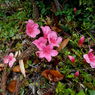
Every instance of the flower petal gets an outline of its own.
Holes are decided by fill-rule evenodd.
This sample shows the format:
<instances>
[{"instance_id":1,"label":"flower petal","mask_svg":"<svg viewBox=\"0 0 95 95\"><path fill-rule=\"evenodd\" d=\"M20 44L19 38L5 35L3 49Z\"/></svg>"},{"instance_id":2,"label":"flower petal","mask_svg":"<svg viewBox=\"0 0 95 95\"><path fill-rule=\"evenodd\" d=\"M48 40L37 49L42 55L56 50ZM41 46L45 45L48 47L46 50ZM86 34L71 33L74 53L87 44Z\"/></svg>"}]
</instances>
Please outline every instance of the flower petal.
<instances>
[{"instance_id":1,"label":"flower petal","mask_svg":"<svg viewBox=\"0 0 95 95\"><path fill-rule=\"evenodd\" d=\"M62 38L60 37L58 37L57 43L60 44L62 42Z\"/></svg>"},{"instance_id":2,"label":"flower petal","mask_svg":"<svg viewBox=\"0 0 95 95\"><path fill-rule=\"evenodd\" d=\"M74 63L75 63L75 58L72 56L68 55L69 59Z\"/></svg>"},{"instance_id":3,"label":"flower petal","mask_svg":"<svg viewBox=\"0 0 95 95\"><path fill-rule=\"evenodd\" d=\"M52 56L48 55L44 57L48 60L49 63L51 61L51 57Z\"/></svg>"},{"instance_id":4,"label":"flower petal","mask_svg":"<svg viewBox=\"0 0 95 95\"><path fill-rule=\"evenodd\" d=\"M88 63L90 63L90 58L89 60L88 54L84 54L83 57L86 61Z\"/></svg>"},{"instance_id":5,"label":"flower petal","mask_svg":"<svg viewBox=\"0 0 95 95\"><path fill-rule=\"evenodd\" d=\"M11 68L16 60L14 57L9 63L9 65Z\"/></svg>"},{"instance_id":6,"label":"flower petal","mask_svg":"<svg viewBox=\"0 0 95 95\"><path fill-rule=\"evenodd\" d=\"M51 56L55 56L59 53L55 50L52 50L51 55Z\"/></svg>"},{"instance_id":7,"label":"flower petal","mask_svg":"<svg viewBox=\"0 0 95 95\"><path fill-rule=\"evenodd\" d=\"M76 78L77 77L79 76L79 72L78 70L75 74Z\"/></svg>"},{"instance_id":8,"label":"flower petal","mask_svg":"<svg viewBox=\"0 0 95 95\"><path fill-rule=\"evenodd\" d=\"M9 56L5 56L4 61L5 64L9 62Z\"/></svg>"},{"instance_id":9,"label":"flower petal","mask_svg":"<svg viewBox=\"0 0 95 95\"><path fill-rule=\"evenodd\" d=\"M79 45L81 48L83 41L84 43L84 36L82 36L79 41Z\"/></svg>"}]
</instances>

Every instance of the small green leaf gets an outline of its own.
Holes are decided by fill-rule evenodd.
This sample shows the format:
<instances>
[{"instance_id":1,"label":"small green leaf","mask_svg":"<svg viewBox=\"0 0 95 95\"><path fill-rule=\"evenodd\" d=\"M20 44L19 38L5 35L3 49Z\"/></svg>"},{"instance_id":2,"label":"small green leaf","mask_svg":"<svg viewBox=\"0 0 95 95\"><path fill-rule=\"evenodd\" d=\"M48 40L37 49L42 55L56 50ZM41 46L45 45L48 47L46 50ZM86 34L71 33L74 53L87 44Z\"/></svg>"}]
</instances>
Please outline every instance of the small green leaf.
<instances>
[{"instance_id":1,"label":"small green leaf","mask_svg":"<svg viewBox=\"0 0 95 95\"><path fill-rule=\"evenodd\" d=\"M88 90L89 94L91 95L95 95L95 90Z\"/></svg>"},{"instance_id":2,"label":"small green leaf","mask_svg":"<svg viewBox=\"0 0 95 95\"><path fill-rule=\"evenodd\" d=\"M81 10L78 10L77 13L78 16L81 12Z\"/></svg>"},{"instance_id":3,"label":"small green leaf","mask_svg":"<svg viewBox=\"0 0 95 95\"><path fill-rule=\"evenodd\" d=\"M44 7L41 11L41 14L44 14L45 13L45 9Z\"/></svg>"},{"instance_id":4,"label":"small green leaf","mask_svg":"<svg viewBox=\"0 0 95 95\"><path fill-rule=\"evenodd\" d=\"M71 16L67 16L68 21L71 21Z\"/></svg>"},{"instance_id":5,"label":"small green leaf","mask_svg":"<svg viewBox=\"0 0 95 95\"><path fill-rule=\"evenodd\" d=\"M29 60L28 59L27 64L32 64L32 62L33 61Z\"/></svg>"},{"instance_id":6,"label":"small green leaf","mask_svg":"<svg viewBox=\"0 0 95 95\"><path fill-rule=\"evenodd\" d=\"M85 95L84 91L81 90L77 95Z\"/></svg>"},{"instance_id":7,"label":"small green leaf","mask_svg":"<svg viewBox=\"0 0 95 95\"><path fill-rule=\"evenodd\" d=\"M93 9L91 8L86 8L91 12L93 12Z\"/></svg>"},{"instance_id":8,"label":"small green leaf","mask_svg":"<svg viewBox=\"0 0 95 95\"><path fill-rule=\"evenodd\" d=\"M55 16L57 16L61 13L57 12L56 11Z\"/></svg>"},{"instance_id":9,"label":"small green leaf","mask_svg":"<svg viewBox=\"0 0 95 95\"><path fill-rule=\"evenodd\" d=\"M29 67L28 64L25 64L25 68L27 69Z\"/></svg>"}]
</instances>

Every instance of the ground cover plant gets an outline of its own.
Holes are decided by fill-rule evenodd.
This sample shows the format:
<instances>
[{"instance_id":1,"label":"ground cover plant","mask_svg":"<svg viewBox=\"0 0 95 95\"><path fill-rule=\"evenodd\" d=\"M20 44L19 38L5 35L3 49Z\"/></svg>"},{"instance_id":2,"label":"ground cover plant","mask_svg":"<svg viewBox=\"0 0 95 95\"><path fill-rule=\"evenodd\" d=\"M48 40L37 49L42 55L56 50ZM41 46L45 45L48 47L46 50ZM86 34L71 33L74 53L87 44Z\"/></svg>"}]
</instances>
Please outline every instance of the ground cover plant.
<instances>
[{"instance_id":1,"label":"ground cover plant","mask_svg":"<svg viewBox=\"0 0 95 95\"><path fill-rule=\"evenodd\" d=\"M94 7L95 1L93 0L78 0L80 1L72 0L17 0L15 1L11 0L0 0L0 95L95 95L95 39L95 5Z\"/></svg>"}]
</instances>

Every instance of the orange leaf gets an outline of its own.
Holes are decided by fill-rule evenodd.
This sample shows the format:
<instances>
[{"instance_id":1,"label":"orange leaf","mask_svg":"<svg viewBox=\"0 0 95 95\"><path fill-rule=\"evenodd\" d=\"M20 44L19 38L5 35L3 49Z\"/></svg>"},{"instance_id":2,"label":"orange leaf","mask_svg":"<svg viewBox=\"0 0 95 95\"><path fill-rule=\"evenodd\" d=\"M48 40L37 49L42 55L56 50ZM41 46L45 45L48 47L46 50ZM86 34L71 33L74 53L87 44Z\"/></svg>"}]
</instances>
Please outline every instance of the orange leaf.
<instances>
[{"instance_id":1,"label":"orange leaf","mask_svg":"<svg viewBox=\"0 0 95 95\"><path fill-rule=\"evenodd\" d=\"M16 82L17 81L13 80L8 84L7 89L9 92L14 93L16 88Z\"/></svg>"},{"instance_id":2,"label":"orange leaf","mask_svg":"<svg viewBox=\"0 0 95 95\"><path fill-rule=\"evenodd\" d=\"M61 51L59 50L64 49L67 45L70 39L68 38L63 41L62 42L60 46L60 47L57 48L57 51Z\"/></svg>"},{"instance_id":3,"label":"orange leaf","mask_svg":"<svg viewBox=\"0 0 95 95\"><path fill-rule=\"evenodd\" d=\"M46 70L42 72L42 76L43 75L48 79L51 81L54 81L55 82L63 79L64 75L59 72L60 71L52 70Z\"/></svg>"},{"instance_id":4,"label":"orange leaf","mask_svg":"<svg viewBox=\"0 0 95 95\"><path fill-rule=\"evenodd\" d=\"M18 65L13 68L13 72L17 72L21 73L21 70L19 65ZM25 73L29 73L26 71L25 69Z\"/></svg>"}]
</instances>

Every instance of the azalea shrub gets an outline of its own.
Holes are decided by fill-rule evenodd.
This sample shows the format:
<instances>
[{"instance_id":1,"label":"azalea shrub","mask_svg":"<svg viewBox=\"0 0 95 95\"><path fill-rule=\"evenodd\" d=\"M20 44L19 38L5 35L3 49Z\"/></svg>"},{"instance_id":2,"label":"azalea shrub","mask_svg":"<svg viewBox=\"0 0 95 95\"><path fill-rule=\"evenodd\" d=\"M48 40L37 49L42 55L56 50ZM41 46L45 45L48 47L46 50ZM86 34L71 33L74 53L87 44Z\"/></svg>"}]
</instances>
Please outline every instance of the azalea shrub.
<instances>
[{"instance_id":1,"label":"azalea shrub","mask_svg":"<svg viewBox=\"0 0 95 95\"><path fill-rule=\"evenodd\" d=\"M57 50L54 49L54 46L59 47L59 45L62 41L62 38L57 36L57 33L56 32L51 30L49 26L41 26L42 31L44 36L37 39L32 42L32 43L36 45L39 50L38 52L37 50L37 54L39 58L46 58L48 61L49 63L51 61L52 57L59 55L58 54ZM29 19L26 23L27 23L26 26L26 31L27 35L31 37L32 38L36 37L36 34L37 36L40 32L41 31L37 28L39 27L38 24L33 22L34 21Z\"/></svg>"},{"instance_id":2,"label":"azalea shrub","mask_svg":"<svg viewBox=\"0 0 95 95\"><path fill-rule=\"evenodd\" d=\"M53 48L55 47L59 47L59 43L60 45L62 41L62 37L58 37L58 36L56 32L51 30L49 26L42 26L40 27L43 33L43 37L39 37L39 38L34 40L32 43L36 45L39 50L39 51L36 52L36 55L40 58L46 58L49 63L52 59L52 57L54 57L58 55L58 51L55 49ZM26 33L29 37L34 38L39 34L41 33L40 28L39 30L39 25L32 20L30 18L27 22L26 20ZM84 54L83 57L87 63L89 63L92 68L95 68L95 57L93 53L93 49L90 49L88 54ZM8 54L10 55L5 56L4 61L5 64L9 63L9 66L12 67L14 62L17 60L13 57L13 53ZM84 36L82 36L79 40L79 44L78 42L80 49L84 41ZM75 63L75 58L73 56L69 55L68 54L69 59L74 63Z\"/></svg>"}]
</instances>

